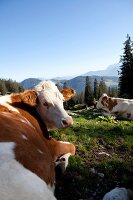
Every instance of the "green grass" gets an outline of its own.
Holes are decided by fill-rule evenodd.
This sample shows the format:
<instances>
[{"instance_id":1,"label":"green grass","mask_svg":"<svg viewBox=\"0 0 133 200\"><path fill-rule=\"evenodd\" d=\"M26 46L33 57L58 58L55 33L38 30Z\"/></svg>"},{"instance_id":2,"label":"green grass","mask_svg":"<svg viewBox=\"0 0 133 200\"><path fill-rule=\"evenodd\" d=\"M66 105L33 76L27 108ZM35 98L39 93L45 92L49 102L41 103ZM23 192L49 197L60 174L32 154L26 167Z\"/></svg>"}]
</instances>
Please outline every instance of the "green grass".
<instances>
[{"instance_id":1,"label":"green grass","mask_svg":"<svg viewBox=\"0 0 133 200\"><path fill-rule=\"evenodd\" d=\"M96 110L92 109L84 111L76 111L77 115L73 117L74 121L73 127L61 130L51 131L51 136L59 140L68 141L72 143L76 146L76 155L69 158L69 165L66 172L62 178L57 184L56 195L59 200L64 200L71 199L75 200L82 199L93 199L98 200L102 199L103 195L108 191L114 187L119 186L125 187L133 189L133 121L117 120L111 117L101 117L102 115ZM96 171L96 173L92 173L91 170L93 167ZM101 151L107 153L107 155L104 154L100 155ZM102 173L104 177L102 177L97 173Z\"/></svg>"}]
</instances>

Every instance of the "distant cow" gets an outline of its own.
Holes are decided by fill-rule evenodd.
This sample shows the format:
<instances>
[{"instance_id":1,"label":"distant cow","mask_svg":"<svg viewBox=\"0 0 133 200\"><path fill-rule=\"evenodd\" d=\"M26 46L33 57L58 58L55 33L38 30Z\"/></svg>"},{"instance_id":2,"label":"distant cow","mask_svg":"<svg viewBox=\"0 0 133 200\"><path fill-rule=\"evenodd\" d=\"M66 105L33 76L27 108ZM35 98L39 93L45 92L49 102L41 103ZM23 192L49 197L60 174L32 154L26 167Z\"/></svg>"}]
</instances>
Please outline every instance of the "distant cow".
<instances>
[{"instance_id":1,"label":"distant cow","mask_svg":"<svg viewBox=\"0 0 133 200\"><path fill-rule=\"evenodd\" d=\"M105 194L105 197L104 195L103 200L132 200L133 198L133 193L130 189L115 187L117 188L115 188L109 192Z\"/></svg>"},{"instance_id":2,"label":"distant cow","mask_svg":"<svg viewBox=\"0 0 133 200\"><path fill-rule=\"evenodd\" d=\"M19 94L13 94L0 97L0 200L56 200L53 193L55 185L55 165L57 158L65 154L66 160L71 155L75 155L75 148L73 144L66 142L58 141L52 138L50 138L47 129L58 128L65 128L73 124L72 118L66 112L63 107L63 101L65 100L63 96L59 91L53 82L49 81L41 83L33 90L28 90ZM65 94L65 98L68 99L76 92L72 89L66 91L62 90L61 92Z\"/></svg>"},{"instance_id":3,"label":"distant cow","mask_svg":"<svg viewBox=\"0 0 133 200\"><path fill-rule=\"evenodd\" d=\"M103 94L100 98L97 103L97 108L100 109L100 108L110 113L110 114L115 116L124 118L128 119L133 120L133 100L120 98L110 97L106 95L108 94Z\"/></svg>"}]
</instances>

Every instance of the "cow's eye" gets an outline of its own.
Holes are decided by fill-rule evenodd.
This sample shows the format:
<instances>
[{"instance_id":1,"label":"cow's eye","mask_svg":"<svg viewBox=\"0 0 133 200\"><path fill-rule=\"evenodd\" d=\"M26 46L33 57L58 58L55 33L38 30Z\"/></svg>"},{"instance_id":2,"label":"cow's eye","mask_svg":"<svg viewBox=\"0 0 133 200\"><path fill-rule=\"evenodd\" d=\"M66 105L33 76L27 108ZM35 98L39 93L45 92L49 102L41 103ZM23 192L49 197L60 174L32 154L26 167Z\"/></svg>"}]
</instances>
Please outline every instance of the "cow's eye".
<instances>
[{"instance_id":1,"label":"cow's eye","mask_svg":"<svg viewBox=\"0 0 133 200\"><path fill-rule=\"evenodd\" d=\"M49 104L46 102L44 102L43 105L47 107L49 107Z\"/></svg>"}]
</instances>

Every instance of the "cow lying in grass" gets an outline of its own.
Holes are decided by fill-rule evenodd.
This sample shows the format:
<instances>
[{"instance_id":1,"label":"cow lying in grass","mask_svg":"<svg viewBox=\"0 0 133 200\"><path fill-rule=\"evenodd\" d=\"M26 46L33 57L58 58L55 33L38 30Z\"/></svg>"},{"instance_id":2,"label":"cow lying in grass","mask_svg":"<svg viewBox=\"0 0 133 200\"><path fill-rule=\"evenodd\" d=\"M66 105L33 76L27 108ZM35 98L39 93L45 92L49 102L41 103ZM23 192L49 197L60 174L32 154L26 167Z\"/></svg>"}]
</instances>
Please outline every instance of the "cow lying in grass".
<instances>
[{"instance_id":1,"label":"cow lying in grass","mask_svg":"<svg viewBox=\"0 0 133 200\"><path fill-rule=\"evenodd\" d=\"M105 200L132 200L133 198L133 194L131 190L129 189L124 188L120 188L116 187L116 188L105 194L104 198L102 199Z\"/></svg>"},{"instance_id":2,"label":"cow lying in grass","mask_svg":"<svg viewBox=\"0 0 133 200\"><path fill-rule=\"evenodd\" d=\"M102 109L106 111L110 114L117 117L124 118L131 120L133 120L133 100L120 98L110 97L106 94L103 94L99 99L96 106L98 109Z\"/></svg>"},{"instance_id":3,"label":"cow lying in grass","mask_svg":"<svg viewBox=\"0 0 133 200\"><path fill-rule=\"evenodd\" d=\"M66 142L58 141L49 137L47 129L60 128L65 128L71 126L73 122L72 118L66 112L63 107L63 101L70 98L74 94L74 90L70 89L60 91L65 94L65 99L53 82L47 81L42 83L41 83L33 90L28 90L19 94L8 95L0 97L0 200L52 200L56 199L53 192L55 185L55 163L58 157L63 156L68 159L68 157L75 154L75 148L73 144Z\"/></svg>"}]
</instances>

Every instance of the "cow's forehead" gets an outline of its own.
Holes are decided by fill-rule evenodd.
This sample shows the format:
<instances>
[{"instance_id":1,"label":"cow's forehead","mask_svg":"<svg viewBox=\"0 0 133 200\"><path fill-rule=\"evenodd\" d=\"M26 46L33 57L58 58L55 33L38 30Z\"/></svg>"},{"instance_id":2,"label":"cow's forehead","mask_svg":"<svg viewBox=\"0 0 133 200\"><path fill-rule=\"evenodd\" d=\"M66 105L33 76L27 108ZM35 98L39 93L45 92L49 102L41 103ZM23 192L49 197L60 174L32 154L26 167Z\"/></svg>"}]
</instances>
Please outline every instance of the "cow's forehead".
<instances>
[{"instance_id":1,"label":"cow's forehead","mask_svg":"<svg viewBox=\"0 0 133 200\"><path fill-rule=\"evenodd\" d=\"M63 101L64 99L63 95L60 93L57 87L53 82L49 81L44 81L40 83L35 87L36 93L37 91L38 96L42 101L44 100L53 104L53 102L57 99L61 100Z\"/></svg>"},{"instance_id":2,"label":"cow's forehead","mask_svg":"<svg viewBox=\"0 0 133 200\"><path fill-rule=\"evenodd\" d=\"M49 90L49 89L53 91L58 91L58 89L54 82L50 81L43 81L39 83L35 88L36 91L38 92L44 90Z\"/></svg>"}]
</instances>

